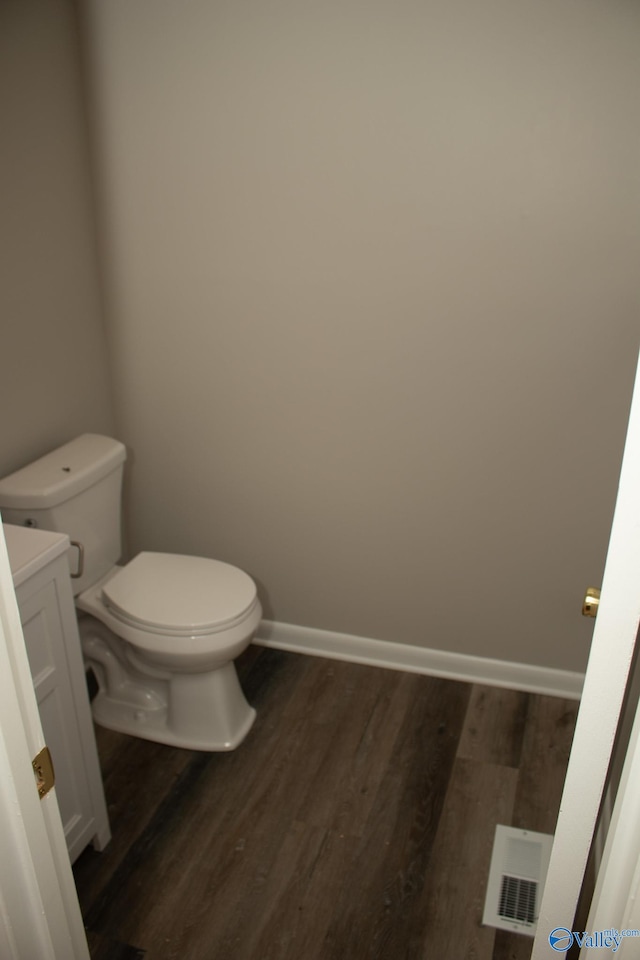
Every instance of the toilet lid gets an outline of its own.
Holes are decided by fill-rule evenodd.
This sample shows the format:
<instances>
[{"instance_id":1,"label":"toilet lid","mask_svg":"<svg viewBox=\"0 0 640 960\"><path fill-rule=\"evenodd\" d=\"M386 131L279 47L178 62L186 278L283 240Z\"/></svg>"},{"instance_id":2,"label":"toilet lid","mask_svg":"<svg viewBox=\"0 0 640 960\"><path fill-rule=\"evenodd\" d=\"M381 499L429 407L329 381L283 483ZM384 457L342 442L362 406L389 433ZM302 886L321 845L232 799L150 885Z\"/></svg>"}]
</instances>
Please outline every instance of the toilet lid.
<instances>
[{"instance_id":1,"label":"toilet lid","mask_svg":"<svg viewBox=\"0 0 640 960\"><path fill-rule=\"evenodd\" d=\"M143 552L138 555L105 584L102 591L104 602L116 616L142 629L165 634L184 635L210 634L229 627L245 617L246 613L258 603L255 584L248 575L234 566L212 559L171 554Z\"/></svg>"}]
</instances>

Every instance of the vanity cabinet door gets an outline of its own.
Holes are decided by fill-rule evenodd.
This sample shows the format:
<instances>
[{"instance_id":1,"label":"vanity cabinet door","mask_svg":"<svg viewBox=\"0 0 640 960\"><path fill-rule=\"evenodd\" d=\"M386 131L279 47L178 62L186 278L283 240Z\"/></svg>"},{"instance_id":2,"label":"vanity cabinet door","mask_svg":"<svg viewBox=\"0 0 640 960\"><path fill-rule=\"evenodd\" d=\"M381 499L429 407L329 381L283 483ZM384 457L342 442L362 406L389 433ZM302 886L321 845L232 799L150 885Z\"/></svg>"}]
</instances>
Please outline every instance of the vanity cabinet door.
<instances>
[{"instance_id":1,"label":"vanity cabinet door","mask_svg":"<svg viewBox=\"0 0 640 960\"><path fill-rule=\"evenodd\" d=\"M69 586L69 597L65 596L64 584L54 578L51 570L29 580L16 591L26 646L44 735L53 760L56 792L70 858L74 860L90 841L100 850L110 837L101 782L95 784L99 771L79 640ZM62 569L67 578L66 561L64 557ZM71 602L71 620L68 614Z\"/></svg>"}]
</instances>

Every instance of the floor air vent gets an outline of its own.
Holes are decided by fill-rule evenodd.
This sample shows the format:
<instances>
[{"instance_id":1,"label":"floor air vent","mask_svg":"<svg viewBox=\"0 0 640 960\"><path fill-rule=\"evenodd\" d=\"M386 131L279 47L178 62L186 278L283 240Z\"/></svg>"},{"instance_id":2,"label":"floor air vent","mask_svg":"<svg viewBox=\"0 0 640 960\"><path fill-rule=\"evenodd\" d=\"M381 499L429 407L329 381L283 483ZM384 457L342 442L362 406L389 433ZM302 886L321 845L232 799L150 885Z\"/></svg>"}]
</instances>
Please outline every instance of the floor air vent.
<instances>
[{"instance_id":1,"label":"floor air vent","mask_svg":"<svg viewBox=\"0 0 640 960\"><path fill-rule=\"evenodd\" d=\"M549 835L497 825L495 835L483 919L484 925L526 934L534 936L540 903L548 866L553 837Z\"/></svg>"}]
</instances>

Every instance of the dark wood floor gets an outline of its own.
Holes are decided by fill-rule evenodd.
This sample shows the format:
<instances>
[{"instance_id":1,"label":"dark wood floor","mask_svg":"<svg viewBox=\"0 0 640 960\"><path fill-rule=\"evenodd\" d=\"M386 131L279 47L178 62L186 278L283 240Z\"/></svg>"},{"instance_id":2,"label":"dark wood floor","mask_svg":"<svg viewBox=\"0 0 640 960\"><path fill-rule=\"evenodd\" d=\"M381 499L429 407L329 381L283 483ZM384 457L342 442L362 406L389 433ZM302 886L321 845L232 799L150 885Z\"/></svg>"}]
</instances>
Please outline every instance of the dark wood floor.
<instances>
[{"instance_id":1,"label":"dark wood floor","mask_svg":"<svg viewBox=\"0 0 640 960\"><path fill-rule=\"evenodd\" d=\"M257 722L244 744L232 754L206 754L180 750L98 729L97 737L114 837L101 855L88 848L75 864L74 873L94 960L451 960L523 960L530 957L531 939L480 925L495 824L509 824L552 834L578 705L568 701L251 647L239 663L243 686L258 711Z\"/></svg>"}]
</instances>

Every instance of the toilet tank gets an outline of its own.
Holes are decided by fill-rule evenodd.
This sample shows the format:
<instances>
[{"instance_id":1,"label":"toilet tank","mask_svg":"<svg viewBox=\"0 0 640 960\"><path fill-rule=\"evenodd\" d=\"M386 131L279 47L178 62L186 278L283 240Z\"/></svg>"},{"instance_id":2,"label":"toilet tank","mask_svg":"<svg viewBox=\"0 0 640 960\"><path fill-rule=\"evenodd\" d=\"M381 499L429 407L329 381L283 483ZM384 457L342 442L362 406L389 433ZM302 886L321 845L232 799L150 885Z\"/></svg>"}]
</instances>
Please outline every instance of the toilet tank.
<instances>
[{"instance_id":1,"label":"toilet tank","mask_svg":"<svg viewBox=\"0 0 640 960\"><path fill-rule=\"evenodd\" d=\"M121 490L123 469L126 453L124 445L118 441L101 435L85 434L44 456L0 481L0 512L4 522L64 533L82 546L84 555L83 574L71 580L76 595L93 584L118 562L122 551L121 528ZM78 572L79 549L71 549L69 555L71 573Z\"/></svg>"}]
</instances>

